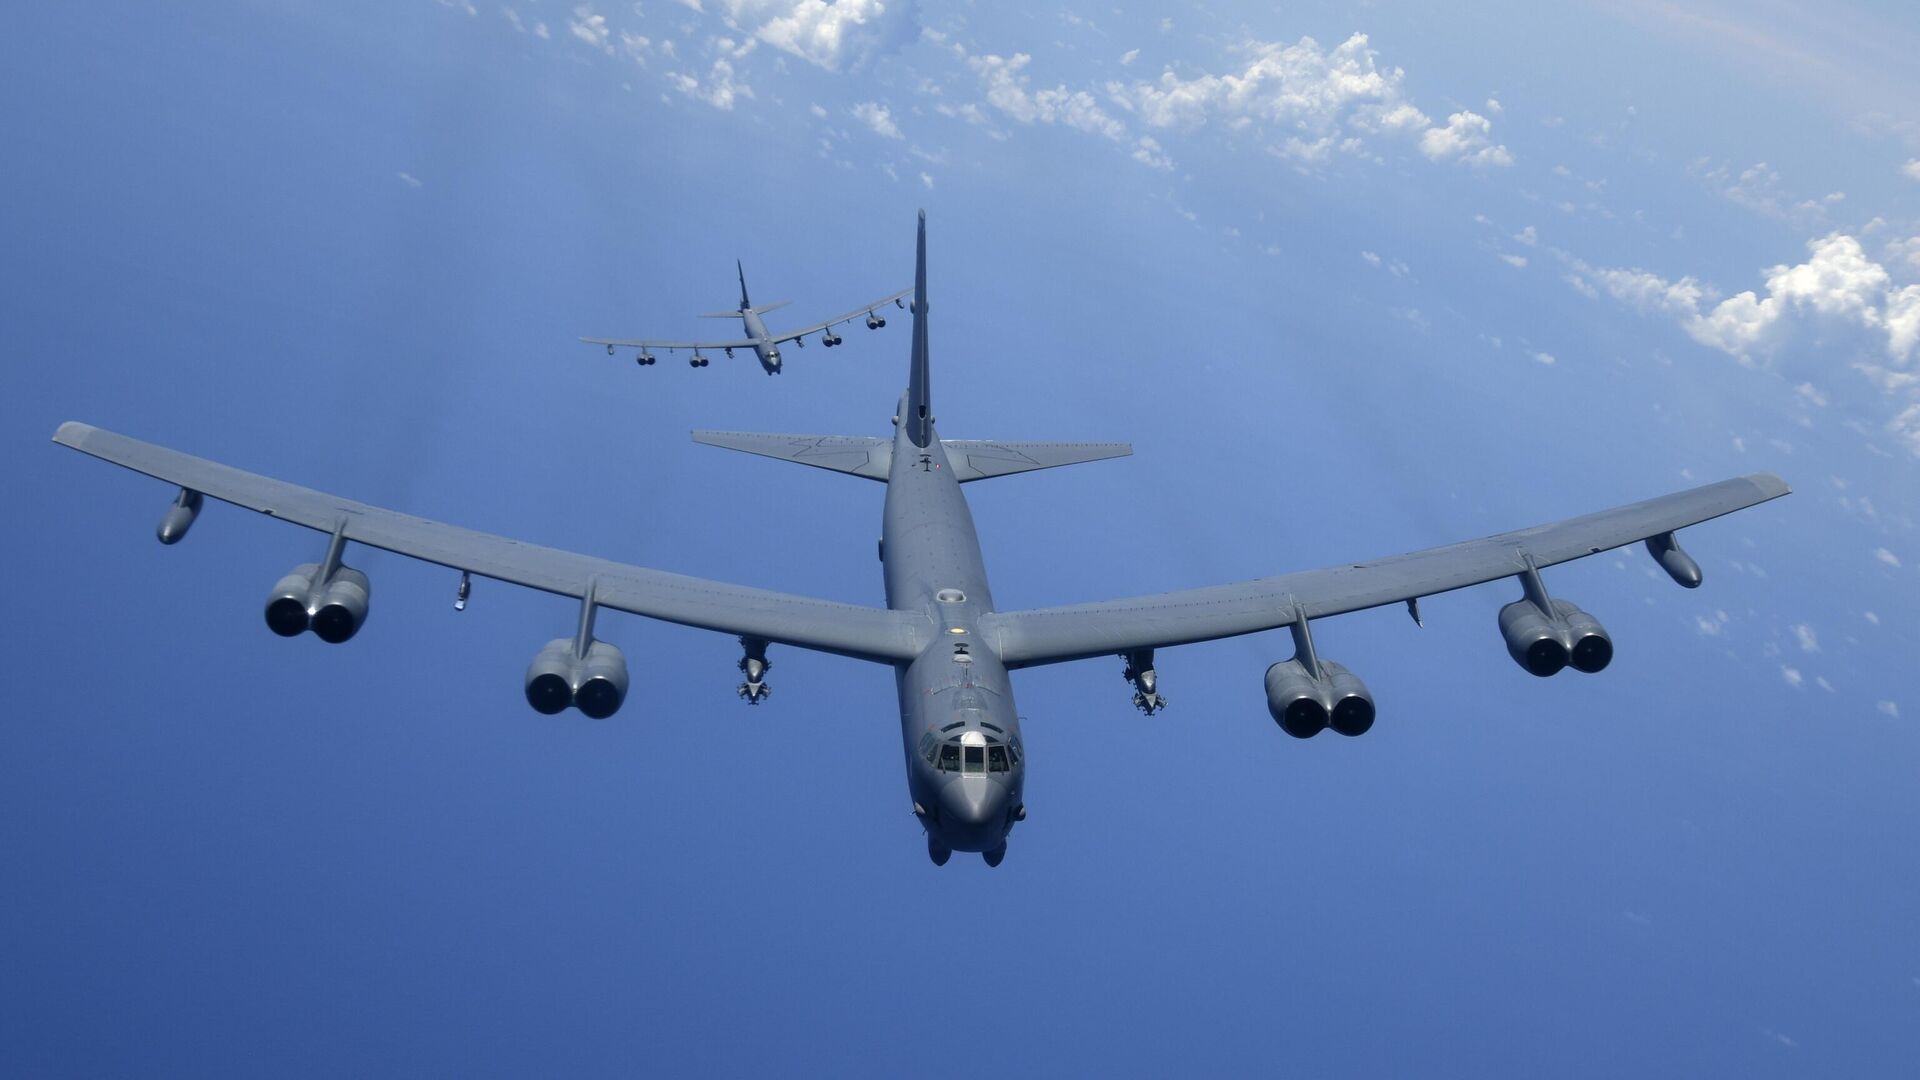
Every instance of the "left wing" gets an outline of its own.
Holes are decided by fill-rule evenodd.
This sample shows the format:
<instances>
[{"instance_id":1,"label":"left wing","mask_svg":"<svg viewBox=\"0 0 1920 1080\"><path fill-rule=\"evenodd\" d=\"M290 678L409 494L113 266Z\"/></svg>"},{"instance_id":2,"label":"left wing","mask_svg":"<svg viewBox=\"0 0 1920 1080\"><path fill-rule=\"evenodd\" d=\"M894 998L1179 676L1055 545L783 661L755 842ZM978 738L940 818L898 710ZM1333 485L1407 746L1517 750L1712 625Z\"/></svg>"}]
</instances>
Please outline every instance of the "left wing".
<instances>
[{"instance_id":1,"label":"left wing","mask_svg":"<svg viewBox=\"0 0 1920 1080\"><path fill-rule=\"evenodd\" d=\"M1245 582L1096 603L984 615L981 629L1009 669L1235 636L1294 624L1298 613L1312 619L1405 601L1525 573L1528 558L1538 569L1659 536L1790 493L1786 484L1770 473L1757 473L1567 520L1374 561L1269 577Z\"/></svg>"},{"instance_id":2,"label":"left wing","mask_svg":"<svg viewBox=\"0 0 1920 1080\"><path fill-rule=\"evenodd\" d=\"M669 622L884 663L912 660L931 637L931 627L920 614L818 600L664 572L534 545L382 509L233 468L80 423L67 422L54 434L54 442L216 499L358 543L486 577L578 599L591 595L598 605Z\"/></svg>"},{"instance_id":3,"label":"left wing","mask_svg":"<svg viewBox=\"0 0 1920 1080\"><path fill-rule=\"evenodd\" d=\"M775 336L776 342L782 343L798 339L814 333L823 331L864 316L872 315L889 303L893 303L910 294L913 290L908 288L889 295L840 315L805 327L786 331Z\"/></svg>"}]
</instances>

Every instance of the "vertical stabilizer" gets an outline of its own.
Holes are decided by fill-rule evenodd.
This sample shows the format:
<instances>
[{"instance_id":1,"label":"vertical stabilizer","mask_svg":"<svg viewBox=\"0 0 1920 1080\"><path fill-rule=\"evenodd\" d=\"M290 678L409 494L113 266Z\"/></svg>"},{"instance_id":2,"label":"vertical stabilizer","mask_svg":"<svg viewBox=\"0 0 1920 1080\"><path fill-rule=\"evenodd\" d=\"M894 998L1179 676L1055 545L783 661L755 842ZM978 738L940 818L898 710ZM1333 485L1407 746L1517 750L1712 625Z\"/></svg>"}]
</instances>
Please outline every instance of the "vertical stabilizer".
<instances>
[{"instance_id":1,"label":"vertical stabilizer","mask_svg":"<svg viewBox=\"0 0 1920 1080\"><path fill-rule=\"evenodd\" d=\"M740 311L748 311L751 307L747 288L744 278L744 271L740 260L736 259L736 266L741 290Z\"/></svg>"},{"instance_id":2,"label":"vertical stabilizer","mask_svg":"<svg viewBox=\"0 0 1920 1080\"><path fill-rule=\"evenodd\" d=\"M934 419L931 407L927 326L926 235L925 212L919 212L914 295L911 312L913 316L910 380L907 397L907 416L903 417L909 437L915 445L924 448L931 444Z\"/></svg>"}]
</instances>

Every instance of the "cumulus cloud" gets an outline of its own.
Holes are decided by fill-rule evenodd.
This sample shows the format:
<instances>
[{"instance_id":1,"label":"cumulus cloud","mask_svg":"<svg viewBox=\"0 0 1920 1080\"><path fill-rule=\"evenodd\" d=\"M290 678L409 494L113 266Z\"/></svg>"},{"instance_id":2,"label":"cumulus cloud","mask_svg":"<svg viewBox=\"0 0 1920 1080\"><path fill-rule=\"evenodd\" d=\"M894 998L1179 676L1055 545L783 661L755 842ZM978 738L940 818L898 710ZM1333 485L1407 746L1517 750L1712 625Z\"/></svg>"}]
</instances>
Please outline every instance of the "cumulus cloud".
<instances>
[{"instance_id":1,"label":"cumulus cloud","mask_svg":"<svg viewBox=\"0 0 1920 1080\"><path fill-rule=\"evenodd\" d=\"M837 70L844 64L857 63L884 41L909 31L910 6L902 0L724 0L727 20L769 45L828 70Z\"/></svg>"},{"instance_id":2,"label":"cumulus cloud","mask_svg":"<svg viewBox=\"0 0 1920 1080\"><path fill-rule=\"evenodd\" d=\"M1902 171L1905 176L1916 181L1920 181L1920 159L1909 160L1903 167Z\"/></svg>"},{"instance_id":3,"label":"cumulus cloud","mask_svg":"<svg viewBox=\"0 0 1920 1080\"><path fill-rule=\"evenodd\" d=\"M1366 35L1358 32L1330 50L1308 36L1292 44L1248 40L1239 47L1247 59L1240 69L1223 74L1205 73L1186 79L1167 69L1158 79L1108 83L1107 94L1151 128L1193 130L1214 120L1238 131L1261 123L1284 131L1271 146L1279 156L1304 161L1322 160L1335 149L1359 152L1367 135L1413 137L1429 159L1482 165L1511 163L1511 154L1491 141L1489 120L1468 110L1453 114L1445 126L1434 127L1429 117L1404 97L1402 69L1382 66Z\"/></svg>"},{"instance_id":4,"label":"cumulus cloud","mask_svg":"<svg viewBox=\"0 0 1920 1080\"><path fill-rule=\"evenodd\" d=\"M903 139L904 137L886 106L873 102L864 102L855 105L851 110L852 115L877 134L891 139Z\"/></svg>"},{"instance_id":5,"label":"cumulus cloud","mask_svg":"<svg viewBox=\"0 0 1920 1080\"><path fill-rule=\"evenodd\" d=\"M1920 457L1920 374L1912 370L1920 348L1920 284L1897 285L1887 267L1869 257L1857 236L1835 232L1808 242L1808 258L1801 263L1776 265L1767 271L1764 292L1750 289L1725 298L1690 275L1673 281L1643 269L1596 268L1568 256L1573 285L1592 296L1600 290L1641 310L1674 318L1694 340L1752 364L1781 352L1806 327L1849 330L1872 342L1852 364L1894 404L1897 413L1887 428ZM1825 400L1825 392L1815 390L1809 400Z\"/></svg>"},{"instance_id":6,"label":"cumulus cloud","mask_svg":"<svg viewBox=\"0 0 1920 1080\"><path fill-rule=\"evenodd\" d=\"M1446 126L1429 128L1421 136L1419 145L1423 154L1433 161L1457 161L1472 165L1511 165L1513 160L1506 148L1491 142L1491 122L1486 118L1467 109L1450 115Z\"/></svg>"},{"instance_id":7,"label":"cumulus cloud","mask_svg":"<svg viewBox=\"0 0 1920 1080\"><path fill-rule=\"evenodd\" d=\"M605 16L595 13L589 4L581 4L573 9L573 17L568 20L568 27L573 36L589 45L611 53L609 42L611 31Z\"/></svg>"},{"instance_id":8,"label":"cumulus cloud","mask_svg":"<svg viewBox=\"0 0 1920 1080\"><path fill-rule=\"evenodd\" d=\"M684 95L703 102L723 111L730 111L739 98L753 98L753 91L749 86L735 81L735 71L729 60L722 56L714 61L709 72L704 79L684 73L673 73L668 76L669 84Z\"/></svg>"},{"instance_id":9,"label":"cumulus cloud","mask_svg":"<svg viewBox=\"0 0 1920 1080\"><path fill-rule=\"evenodd\" d=\"M1895 569L1902 568L1902 562L1895 554L1885 547L1879 547L1873 552L1874 558L1883 564Z\"/></svg>"},{"instance_id":10,"label":"cumulus cloud","mask_svg":"<svg viewBox=\"0 0 1920 1080\"><path fill-rule=\"evenodd\" d=\"M1527 257L1514 254L1503 254L1498 255L1500 259L1516 269L1522 269L1526 267L1529 261Z\"/></svg>"},{"instance_id":11,"label":"cumulus cloud","mask_svg":"<svg viewBox=\"0 0 1920 1080\"><path fill-rule=\"evenodd\" d=\"M1557 361L1555 356L1549 353L1542 351L1530 351L1528 354L1531 359L1540 364L1546 366L1553 366Z\"/></svg>"},{"instance_id":12,"label":"cumulus cloud","mask_svg":"<svg viewBox=\"0 0 1920 1080\"><path fill-rule=\"evenodd\" d=\"M404 170L396 173L397 178L409 187L417 189L423 186L423 182Z\"/></svg>"},{"instance_id":13,"label":"cumulus cloud","mask_svg":"<svg viewBox=\"0 0 1920 1080\"><path fill-rule=\"evenodd\" d=\"M1898 719L1900 715L1899 708L1897 702L1890 700L1881 700L1875 705L1878 711L1887 716L1894 719Z\"/></svg>"},{"instance_id":14,"label":"cumulus cloud","mask_svg":"<svg viewBox=\"0 0 1920 1080\"><path fill-rule=\"evenodd\" d=\"M1017 53L1010 57L983 55L966 57L968 65L981 79L990 105L1023 124L1059 124L1119 141L1130 138L1125 125L1102 109L1094 97L1086 91L1070 91L1064 85L1032 91L1026 70L1031 61L1029 54Z\"/></svg>"},{"instance_id":15,"label":"cumulus cloud","mask_svg":"<svg viewBox=\"0 0 1920 1080\"><path fill-rule=\"evenodd\" d=\"M1786 684L1797 689L1801 687L1804 681L1804 676L1800 670L1783 664L1779 667L1781 675Z\"/></svg>"},{"instance_id":16,"label":"cumulus cloud","mask_svg":"<svg viewBox=\"0 0 1920 1080\"><path fill-rule=\"evenodd\" d=\"M1795 624L1791 629L1802 651L1810 653L1817 653L1821 651L1815 631L1807 624Z\"/></svg>"}]
</instances>

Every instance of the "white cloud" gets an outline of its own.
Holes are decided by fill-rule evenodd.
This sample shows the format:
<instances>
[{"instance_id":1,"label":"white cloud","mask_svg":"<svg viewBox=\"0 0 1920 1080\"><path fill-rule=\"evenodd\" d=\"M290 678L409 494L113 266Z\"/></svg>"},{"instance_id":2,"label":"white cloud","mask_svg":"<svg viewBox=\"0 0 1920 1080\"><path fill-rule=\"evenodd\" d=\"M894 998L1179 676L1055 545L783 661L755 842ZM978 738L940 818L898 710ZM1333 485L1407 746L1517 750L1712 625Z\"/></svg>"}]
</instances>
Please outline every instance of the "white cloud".
<instances>
[{"instance_id":1,"label":"white cloud","mask_svg":"<svg viewBox=\"0 0 1920 1080\"><path fill-rule=\"evenodd\" d=\"M1903 264L1910 269L1920 272L1920 235L1904 240L1893 240L1888 243L1885 250L1888 261L1897 264Z\"/></svg>"},{"instance_id":2,"label":"white cloud","mask_svg":"<svg viewBox=\"0 0 1920 1080\"><path fill-rule=\"evenodd\" d=\"M1422 134L1419 145L1423 154L1433 161L1452 160L1475 166L1491 165L1502 166L1512 165L1512 156L1503 145L1493 144L1490 137L1491 125L1488 119L1468 109L1449 115L1447 126L1429 128Z\"/></svg>"},{"instance_id":3,"label":"white cloud","mask_svg":"<svg viewBox=\"0 0 1920 1080\"><path fill-rule=\"evenodd\" d=\"M1902 567L1902 562L1895 554L1885 547L1879 547L1873 553L1874 557L1880 562L1896 570Z\"/></svg>"},{"instance_id":4,"label":"white cloud","mask_svg":"<svg viewBox=\"0 0 1920 1080\"><path fill-rule=\"evenodd\" d=\"M1549 353L1541 351L1531 351L1528 354L1531 359L1540 364L1547 366L1555 365L1556 361L1556 357Z\"/></svg>"},{"instance_id":5,"label":"white cloud","mask_svg":"<svg viewBox=\"0 0 1920 1080\"><path fill-rule=\"evenodd\" d=\"M1881 621L1877 613L1872 611L1866 611L1862 613L1866 621L1875 626L1879 626Z\"/></svg>"},{"instance_id":6,"label":"white cloud","mask_svg":"<svg viewBox=\"0 0 1920 1080\"><path fill-rule=\"evenodd\" d=\"M1061 124L1118 141L1129 138L1125 125L1101 109L1093 96L1085 91L1070 91L1063 85L1032 92L1024 70L1032 59L1028 54L1017 53L1008 59L995 55L970 56L966 62L983 81L989 104L1024 124Z\"/></svg>"},{"instance_id":7,"label":"white cloud","mask_svg":"<svg viewBox=\"0 0 1920 1080\"><path fill-rule=\"evenodd\" d=\"M1171 170L1174 166L1173 161L1165 155L1159 143L1150 136L1143 136L1136 140L1135 148L1130 156L1136 161L1158 169Z\"/></svg>"},{"instance_id":8,"label":"white cloud","mask_svg":"<svg viewBox=\"0 0 1920 1080\"><path fill-rule=\"evenodd\" d=\"M1568 279L1585 292L1596 282L1618 300L1674 318L1693 339L1750 364L1777 355L1809 328L1821 331L1821 353L1831 354L1836 348L1830 332L1836 328L1863 335L1877 347L1855 357L1853 366L1888 398L1896 414L1886 428L1920 457L1920 372L1913 371L1913 361L1920 352L1920 283L1896 287L1887 268L1867 256L1858 237L1836 232L1807 242L1809 258L1795 265L1776 265L1767 271L1764 293L1752 289L1724 298L1689 275L1673 282L1647 270L1594 268L1570 256L1563 256L1575 271Z\"/></svg>"},{"instance_id":9,"label":"white cloud","mask_svg":"<svg viewBox=\"0 0 1920 1080\"><path fill-rule=\"evenodd\" d=\"M1802 651L1810 653L1817 653L1821 652L1815 631L1807 624L1795 624L1791 629Z\"/></svg>"},{"instance_id":10,"label":"white cloud","mask_svg":"<svg viewBox=\"0 0 1920 1080\"><path fill-rule=\"evenodd\" d=\"M816 103L809 104L809 112L817 119L823 119L827 118L829 114L827 109Z\"/></svg>"},{"instance_id":11,"label":"white cloud","mask_svg":"<svg viewBox=\"0 0 1920 1080\"><path fill-rule=\"evenodd\" d=\"M749 86L734 81L734 69L728 60L723 57L715 60L705 80L683 73L673 73L668 76L669 84L683 94L724 111L730 111L738 98L751 98L755 95Z\"/></svg>"},{"instance_id":12,"label":"white cloud","mask_svg":"<svg viewBox=\"0 0 1920 1080\"><path fill-rule=\"evenodd\" d=\"M1377 267L1381 265L1382 260L1377 253L1367 250L1360 251L1360 257L1370 265Z\"/></svg>"},{"instance_id":13,"label":"white cloud","mask_svg":"<svg viewBox=\"0 0 1920 1080\"><path fill-rule=\"evenodd\" d=\"M588 44L611 54L612 50L608 43L611 33L605 15L595 14L590 4L581 4L573 9L574 18L569 19L568 27L573 36Z\"/></svg>"},{"instance_id":14,"label":"white cloud","mask_svg":"<svg viewBox=\"0 0 1920 1080\"><path fill-rule=\"evenodd\" d=\"M1247 40L1238 48L1247 58L1241 69L1224 74L1203 73L1187 80L1166 69L1156 81L1110 82L1105 91L1150 128L1196 129L1214 119L1237 131L1265 123L1283 131L1271 147L1276 154L1295 161L1315 162L1327 158L1334 148L1360 153L1366 136L1417 137L1422 151L1435 160L1457 160L1477 164L1508 164L1512 159L1505 149L1490 142L1488 120L1465 110L1450 118L1447 127L1432 127L1428 116L1403 97L1403 70L1381 65L1365 34L1356 33L1330 50L1308 36L1293 44Z\"/></svg>"},{"instance_id":15,"label":"white cloud","mask_svg":"<svg viewBox=\"0 0 1920 1080\"><path fill-rule=\"evenodd\" d=\"M1887 716L1894 719L1898 719L1900 715L1899 708L1897 702L1890 700L1881 700L1876 703L1876 707L1878 711Z\"/></svg>"},{"instance_id":16,"label":"white cloud","mask_svg":"<svg viewBox=\"0 0 1920 1080\"><path fill-rule=\"evenodd\" d=\"M929 173L922 171L919 176L925 188L931 190L934 186L934 179Z\"/></svg>"},{"instance_id":17,"label":"white cloud","mask_svg":"<svg viewBox=\"0 0 1920 1080\"><path fill-rule=\"evenodd\" d=\"M1920 182L1920 159L1915 159L1907 162L1902 168L1902 172L1906 177Z\"/></svg>"},{"instance_id":18,"label":"white cloud","mask_svg":"<svg viewBox=\"0 0 1920 1080\"><path fill-rule=\"evenodd\" d=\"M1794 387L1796 397L1816 407L1825 407L1828 403L1828 397L1810 383L1804 382Z\"/></svg>"},{"instance_id":19,"label":"white cloud","mask_svg":"<svg viewBox=\"0 0 1920 1080\"><path fill-rule=\"evenodd\" d=\"M873 102L862 102L852 107L851 114L877 134L891 139L903 139L904 137L885 105Z\"/></svg>"},{"instance_id":20,"label":"white cloud","mask_svg":"<svg viewBox=\"0 0 1920 1080\"><path fill-rule=\"evenodd\" d=\"M1131 65L1138 57L1141 51L1136 48L1126 52L1120 57L1119 62L1122 66Z\"/></svg>"},{"instance_id":21,"label":"white cloud","mask_svg":"<svg viewBox=\"0 0 1920 1080\"><path fill-rule=\"evenodd\" d=\"M1525 246L1536 246L1538 242L1538 235L1534 226L1528 225L1519 233L1512 235L1515 241Z\"/></svg>"},{"instance_id":22,"label":"white cloud","mask_svg":"<svg viewBox=\"0 0 1920 1080\"><path fill-rule=\"evenodd\" d=\"M503 6L501 10L502 16L512 27L516 32L525 33L527 29L517 11L509 6Z\"/></svg>"},{"instance_id":23,"label":"white cloud","mask_svg":"<svg viewBox=\"0 0 1920 1080\"><path fill-rule=\"evenodd\" d=\"M409 187L417 189L423 186L423 182L404 170L396 173L397 178Z\"/></svg>"},{"instance_id":24,"label":"white cloud","mask_svg":"<svg viewBox=\"0 0 1920 1080\"><path fill-rule=\"evenodd\" d=\"M536 22L534 26L533 32L535 36L543 40L550 39L550 32L545 22Z\"/></svg>"},{"instance_id":25,"label":"white cloud","mask_svg":"<svg viewBox=\"0 0 1920 1080\"><path fill-rule=\"evenodd\" d=\"M1527 266L1529 261L1527 257L1514 254L1501 254L1497 257L1511 266L1517 269L1521 269Z\"/></svg>"},{"instance_id":26,"label":"white cloud","mask_svg":"<svg viewBox=\"0 0 1920 1080\"><path fill-rule=\"evenodd\" d=\"M744 28L765 43L828 70L836 70L844 63L857 63L895 31L895 22L910 19L910 5L892 0L725 0L728 22Z\"/></svg>"},{"instance_id":27,"label":"white cloud","mask_svg":"<svg viewBox=\"0 0 1920 1080\"><path fill-rule=\"evenodd\" d=\"M1789 686L1797 689L1801 687L1804 681L1802 673L1797 669L1783 664L1780 668L1780 672L1783 679Z\"/></svg>"}]
</instances>

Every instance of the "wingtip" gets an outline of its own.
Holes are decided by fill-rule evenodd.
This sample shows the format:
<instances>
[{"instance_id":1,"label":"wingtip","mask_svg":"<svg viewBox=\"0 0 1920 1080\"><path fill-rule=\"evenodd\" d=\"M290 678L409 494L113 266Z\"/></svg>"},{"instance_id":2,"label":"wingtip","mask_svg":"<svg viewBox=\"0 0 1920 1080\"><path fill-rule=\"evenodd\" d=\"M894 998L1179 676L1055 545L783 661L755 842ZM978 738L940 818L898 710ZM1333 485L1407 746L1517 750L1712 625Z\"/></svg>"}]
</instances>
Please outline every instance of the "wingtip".
<instances>
[{"instance_id":1,"label":"wingtip","mask_svg":"<svg viewBox=\"0 0 1920 1080\"><path fill-rule=\"evenodd\" d=\"M1774 498L1790 494L1792 490L1786 482L1776 475L1770 472L1759 472L1746 477L1769 498Z\"/></svg>"},{"instance_id":2,"label":"wingtip","mask_svg":"<svg viewBox=\"0 0 1920 1080\"><path fill-rule=\"evenodd\" d=\"M70 446L77 446L96 430L93 426L76 421L69 420L61 424L52 437L53 442Z\"/></svg>"}]
</instances>

